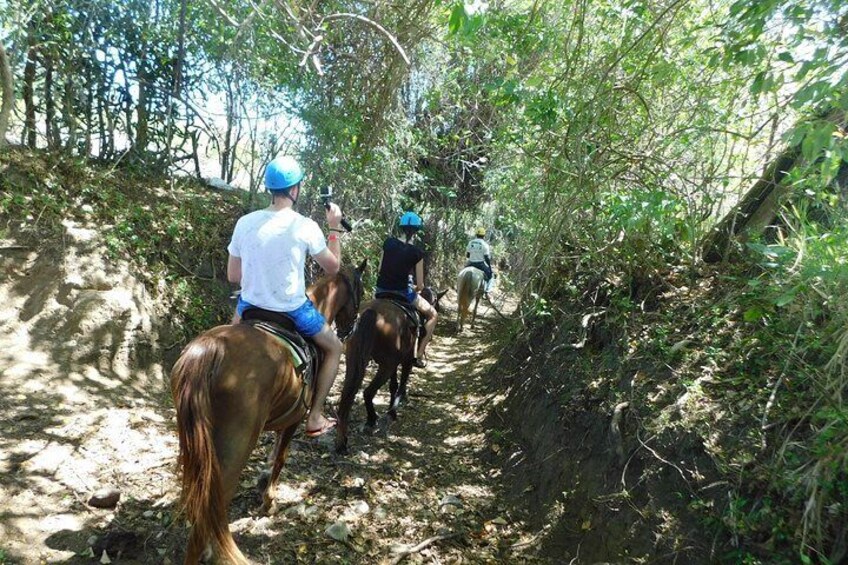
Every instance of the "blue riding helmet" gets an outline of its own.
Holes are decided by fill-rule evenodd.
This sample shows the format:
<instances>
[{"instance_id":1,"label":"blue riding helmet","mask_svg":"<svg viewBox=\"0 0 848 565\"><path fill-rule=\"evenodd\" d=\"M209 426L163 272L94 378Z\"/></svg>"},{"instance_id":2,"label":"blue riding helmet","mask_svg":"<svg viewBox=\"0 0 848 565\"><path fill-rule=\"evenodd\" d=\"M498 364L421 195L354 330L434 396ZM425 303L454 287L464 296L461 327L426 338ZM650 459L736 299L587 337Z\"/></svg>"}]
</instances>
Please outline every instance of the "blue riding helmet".
<instances>
[{"instance_id":1,"label":"blue riding helmet","mask_svg":"<svg viewBox=\"0 0 848 565\"><path fill-rule=\"evenodd\" d=\"M265 185L268 190L284 190L292 187L301 182L304 177L303 170L297 161L293 158L289 156L278 156L269 163L265 171Z\"/></svg>"},{"instance_id":2,"label":"blue riding helmet","mask_svg":"<svg viewBox=\"0 0 848 565\"><path fill-rule=\"evenodd\" d=\"M407 211L400 217L399 224L401 228L407 227L417 229L421 229L423 226L423 222L420 216L413 212Z\"/></svg>"}]
</instances>

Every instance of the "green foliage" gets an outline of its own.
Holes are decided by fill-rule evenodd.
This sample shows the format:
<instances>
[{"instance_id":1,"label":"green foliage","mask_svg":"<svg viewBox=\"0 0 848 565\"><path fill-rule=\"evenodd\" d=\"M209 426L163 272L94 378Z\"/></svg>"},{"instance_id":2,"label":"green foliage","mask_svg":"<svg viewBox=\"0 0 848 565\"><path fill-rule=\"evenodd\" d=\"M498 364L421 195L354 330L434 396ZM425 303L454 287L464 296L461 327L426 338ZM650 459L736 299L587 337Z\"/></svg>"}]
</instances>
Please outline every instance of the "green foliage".
<instances>
[{"instance_id":1,"label":"green foliage","mask_svg":"<svg viewBox=\"0 0 848 565\"><path fill-rule=\"evenodd\" d=\"M729 507L701 507L727 535L743 538L730 559L757 563L753 545L772 538L777 552L823 563L846 519L844 500L846 437L844 396L848 343L848 226L846 220L848 73L848 4L838 0L736 0L648 3L641 0L490 3L422 0L399 4L338 0L274 11L248 3L189 3L181 93L201 107L224 99L226 127L210 126L198 111L170 102L180 37L178 1L113 3L64 0L50 4L5 3L0 20L13 46L16 79L23 76L29 41L39 45L34 84L40 123L46 123L46 68L53 63L56 92L64 83L84 85L60 108L58 144L71 154L91 155L86 136L105 123L127 138L139 137L140 115L147 109L149 137L127 157L106 143L96 154L145 171L167 169L164 153L182 154L195 134L209 137L225 179L244 169L255 191L262 165L277 151L294 151L284 131L260 134L258 123L280 113L303 123L295 141L309 173L300 210L320 218L317 188L330 183L357 229L344 240L345 261L368 258L374 278L382 241L406 208L424 215L429 283L452 286L471 227L489 227L496 260L506 258L531 330L549 324L578 326L575 343L618 344L622 349L678 371L670 390L687 392L732 411L732 430L722 433L711 455L722 474L738 473L739 490ZM212 304L223 298L224 244L242 204L236 199L179 188L181 207L151 192L156 182L122 170L122 178L90 177L69 161L61 161L75 182L65 191L39 188L26 192L6 183L0 201L3 214L55 231L63 214L111 225L105 237L112 254L132 256L153 288L162 285L187 333L194 333L228 314ZM741 264L714 274L700 264L700 242L784 147L797 148L799 158L783 183L788 188L766 233L747 235ZM711 443L715 423L698 411L678 427L692 430ZM355 18L328 16L353 13L381 24L413 59L410 68L383 33ZM93 102L117 99L143 82L150 87L145 105L136 100L98 107ZM628 335L635 319L654 316L639 335ZM170 134L170 111L176 112L179 132ZM685 303L686 311L664 312L662 307ZM675 430L666 413L657 420Z\"/></svg>"},{"instance_id":2,"label":"green foliage","mask_svg":"<svg viewBox=\"0 0 848 565\"><path fill-rule=\"evenodd\" d=\"M244 209L239 195L221 194L185 181L177 184L176 197L161 189L169 183L167 179L110 170L95 170L67 158L60 158L54 166L59 168L58 174L46 166L55 158L35 155L28 152L15 152L6 154L2 165L7 171L0 179L0 215L7 229L23 236L52 241L59 240L63 232L62 222L68 220L99 227L108 252L115 258L130 258L136 273L161 304L170 310L170 319L176 332L187 339L212 326L227 321L232 314L225 301L229 290L225 279L226 249L234 222Z\"/></svg>"}]
</instances>

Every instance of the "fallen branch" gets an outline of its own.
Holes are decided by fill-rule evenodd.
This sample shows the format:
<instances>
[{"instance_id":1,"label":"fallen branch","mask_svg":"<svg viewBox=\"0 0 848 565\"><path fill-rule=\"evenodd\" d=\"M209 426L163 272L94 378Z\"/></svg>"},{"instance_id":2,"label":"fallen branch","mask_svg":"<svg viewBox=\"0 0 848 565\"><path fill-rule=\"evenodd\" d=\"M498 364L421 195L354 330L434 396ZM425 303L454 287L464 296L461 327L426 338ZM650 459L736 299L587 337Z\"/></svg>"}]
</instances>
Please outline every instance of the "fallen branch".
<instances>
[{"instance_id":1,"label":"fallen branch","mask_svg":"<svg viewBox=\"0 0 848 565\"><path fill-rule=\"evenodd\" d=\"M439 535L428 538L417 545L400 553L391 561L391 565L396 565L401 562L410 555L421 551L434 543L448 539L459 537L461 533L451 533L449 534Z\"/></svg>"},{"instance_id":2,"label":"fallen branch","mask_svg":"<svg viewBox=\"0 0 848 565\"><path fill-rule=\"evenodd\" d=\"M510 318L506 316L502 313L499 310L495 305L493 301L492 301L491 298L487 299L489 307L497 313L502 319L509 320Z\"/></svg>"}]
</instances>

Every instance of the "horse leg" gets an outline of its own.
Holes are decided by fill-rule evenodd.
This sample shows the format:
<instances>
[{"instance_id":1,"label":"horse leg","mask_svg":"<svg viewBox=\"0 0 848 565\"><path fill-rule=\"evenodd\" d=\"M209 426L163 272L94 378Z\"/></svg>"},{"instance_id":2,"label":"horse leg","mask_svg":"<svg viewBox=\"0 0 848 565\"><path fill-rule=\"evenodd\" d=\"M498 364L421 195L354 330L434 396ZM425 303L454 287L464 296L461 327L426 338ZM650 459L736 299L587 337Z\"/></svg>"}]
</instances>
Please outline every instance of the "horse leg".
<instances>
[{"instance_id":1,"label":"horse leg","mask_svg":"<svg viewBox=\"0 0 848 565\"><path fill-rule=\"evenodd\" d=\"M480 299L480 294L478 293L475 297L475 299L472 317L471 325L472 329L475 325L476 321L477 311Z\"/></svg>"},{"instance_id":2,"label":"horse leg","mask_svg":"<svg viewBox=\"0 0 848 565\"><path fill-rule=\"evenodd\" d=\"M374 378L367 388L364 390L363 395L367 413L367 418L366 427L373 428L377 422L377 415L373 403L373 399L377 392L386 382L392 374L392 370L384 366L380 365Z\"/></svg>"},{"instance_id":3,"label":"horse leg","mask_svg":"<svg viewBox=\"0 0 848 565\"><path fill-rule=\"evenodd\" d=\"M299 423L297 423L281 431L277 432L277 437L274 449L270 458L271 467L266 484L261 486L262 496L263 502L260 511L264 513L270 512L274 504L274 492L280 472L287 458L290 443L298 427Z\"/></svg>"},{"instance_id":4,"label":"horse leg","mask_svg":"<svg viewBox=\"0 0 848 565\"><path fill-rule=\"evenodd\" d=\"M398 394L399 386L397 375L397 369L391 374L389 385L390 393L390 400L388 414L393 420L397 420L397 413L396 411L400 403L400 398Z\"/></svg>"},{"instance_id":5,"label":"horse leg","mask_svg":"<svg viewBox=\"0 0 848 565\"><path fill-rule=\"evenodd\" d=\"M407 390L407 386L412 367L411 365L406 364L401 367L401 374L399 391L398 400L398 405L406 403L408 399Z\"/></svg>"}]
</instances>

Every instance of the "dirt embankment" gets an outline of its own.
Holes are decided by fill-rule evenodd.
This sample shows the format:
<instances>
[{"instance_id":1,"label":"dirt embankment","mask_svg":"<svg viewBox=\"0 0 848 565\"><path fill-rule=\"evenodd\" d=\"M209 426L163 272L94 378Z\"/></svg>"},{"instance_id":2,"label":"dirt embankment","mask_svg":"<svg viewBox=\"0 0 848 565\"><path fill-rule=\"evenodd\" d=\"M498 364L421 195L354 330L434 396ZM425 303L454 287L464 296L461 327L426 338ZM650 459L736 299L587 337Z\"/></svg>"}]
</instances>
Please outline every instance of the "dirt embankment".
<instances>
[{"instance_id":1,"label":"dirt embankment","mask_svg":"<svg viewBox=\"0 0 848 565\"><path fill-rule=\"evenodd\" d=\"M0 443L0 551L8 562L56 561L72 557L87 547L69 540L114 519L114 512L91 509L86 503L92 492L104 487L119 487L123 505L147 498L151 507L171 501L174 442L164 413L163 369L160 360L158 321L162 314L143 286L130 273L127 263L107 260L97 230L65 222L62 239L46 244L33 237L20 241L4 240L0 246L0 308L0 421L3 431Z\"/></svg>"},{"instance_id":2,"label":"dirt embankment","mask_svg":"<svg viewBox=\"0 0 848 565\"><path fill-rule=\"evenodd\" d=\"M560 319L545 318L529 324L531 329L509 339L493 374L492 391L497 396L486 427L505 430L501 437L491 437L503 445L507 490L533 510L531 526L539 530L542 555L584 563L605 562L696 563L739 562L742 554L769 562L786 562L792 550L773 537L761 542L737 515L747 493L739 482L739 471L725 462L745 460L745 449L751 449L751 430L759 430L759 412L752 408L730 415L743 395L734 393L733 381L723 382L714 360L697 352L700 347L741 340L739 324L728 323L717 330L706 327L696 315L699 306L716 303L722 292L717 277L705 277L698 287L673 289L645 311L628 317L581 313L581 304L563 305ZM693 336L706 336L700 344Z\"/></svg>"}]
</instances>

